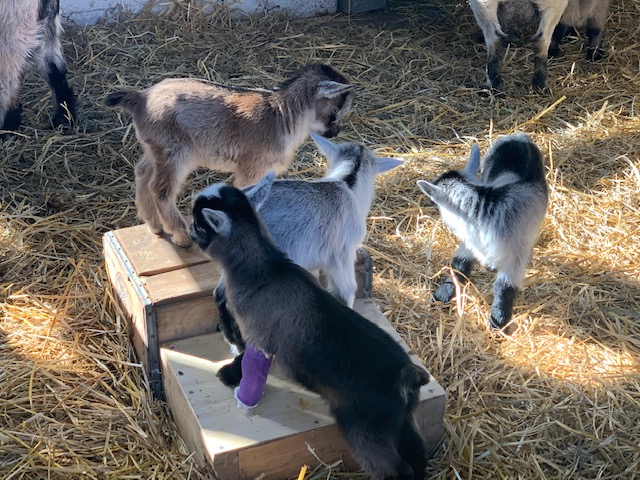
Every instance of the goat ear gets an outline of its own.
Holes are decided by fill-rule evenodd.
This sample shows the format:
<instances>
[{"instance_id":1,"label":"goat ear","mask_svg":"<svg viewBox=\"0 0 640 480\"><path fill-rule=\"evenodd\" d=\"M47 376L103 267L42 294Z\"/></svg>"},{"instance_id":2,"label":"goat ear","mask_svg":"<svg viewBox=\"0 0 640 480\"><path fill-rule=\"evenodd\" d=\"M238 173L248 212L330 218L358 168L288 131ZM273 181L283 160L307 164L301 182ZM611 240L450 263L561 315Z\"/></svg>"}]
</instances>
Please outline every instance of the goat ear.
<instances>
[{"instance_id":1,"label":"goat ear","mask_svg":"<svg viewBox=\"0 0 640 480\"><path fill-rule=\"evenodd\" d=\"M313 132L310 133L310 134L316 145L321 154L329 159L335 158L338 153L338 146L326 138Z\"/></svg>"},{"instance_id":2,"label":"goat ear","mask_svg":"<svg viewBox=\"0 0 640 480\"><path fill-rule=\"evenodd\" d=\"M477 177L480 165L481 157L480 150L477 144L474 144L471 150L470 156L468 162L463 171L464 175L469 178L473 178Z\"/></svg>"},{"instance_id":3,"label":"goat ear","mask_svg":"<svg viewBox=\"0 0 640 480\"><path fill-rule=\"evenodd\" d=\"M261 208L269 194L276 175L274 170L270 170L259 182L245 191L245 194L252 205L257 211Z\"/></svg>"},{"instance_id":4,"label":"goat ear","mask_svg":"<svg viewBox=\"0 0 640 480\"><path fill-rule=\"evenodd\" d=\"M231 232L231 228L232 226L231 221L227 214L221 211L207 208L202 208L202 214L205 220L212 230L213 230L218 234L224 236L229 236Z\"/></svg>"},{"instance_id":5,"label":"goat ear","mask_svg":"<svg viewBox=\"0 0 640 480\"><path fill-rule=\"evenodd\" d=\"M385 157L379 157L376 162L377 168L377 174L390 170L404 163L404 159Z\"/></svg>"},{"instance_id":6,"label":"goat ear","mask_svg":"<svg viewBox=\"0 0 640 480\"><path fill-rule=\"evenodd\" d=\"M333 81L326 80L318 83L317 91L316 94L317 98L326 98L330 99L335 97L341 94L354 88L354 85L345 84Z\"/></svg>"},{"instance_id":7,"label":"goat ear","mask_svg":"<svg viewBox=\"0 0 640 480\"><path fill-rule=\"evenodd\" d=\"M435 198L434 197L438 195L442 190L442 188L436 185L423 180L418 180L417 185L423 193L427 195L431 200L435 202Z\"/></svg>"}]
</instances>

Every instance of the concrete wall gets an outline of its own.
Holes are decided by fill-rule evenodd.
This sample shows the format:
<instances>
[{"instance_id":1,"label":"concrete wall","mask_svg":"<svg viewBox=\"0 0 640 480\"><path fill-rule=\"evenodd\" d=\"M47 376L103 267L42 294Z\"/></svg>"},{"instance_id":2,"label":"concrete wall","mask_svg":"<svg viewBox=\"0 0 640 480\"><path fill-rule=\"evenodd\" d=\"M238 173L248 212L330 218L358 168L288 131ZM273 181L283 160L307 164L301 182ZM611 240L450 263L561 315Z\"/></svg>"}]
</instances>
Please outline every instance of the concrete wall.
<instances>
[{"instance_id":1,"label":"concrete wall","mask_svg":"<svg viewBox=\"0 0 640 480\"><path fill-rule=\"evenodd\" d=\"M308 17L335 13L337 8L337 0L239 0L235 1L213 0L205 0L209 3L213 4L219 1L230 5L245 13L254 14L285 12L294 17ZM135 13L142 9L148 0L61 0L61 15L66 19L82 25L93 23L105 16L109 16L123 8ZM163 3L168 3L174 0L157 0L153 3L161 10Z\"/></svg>"}]
</instances>

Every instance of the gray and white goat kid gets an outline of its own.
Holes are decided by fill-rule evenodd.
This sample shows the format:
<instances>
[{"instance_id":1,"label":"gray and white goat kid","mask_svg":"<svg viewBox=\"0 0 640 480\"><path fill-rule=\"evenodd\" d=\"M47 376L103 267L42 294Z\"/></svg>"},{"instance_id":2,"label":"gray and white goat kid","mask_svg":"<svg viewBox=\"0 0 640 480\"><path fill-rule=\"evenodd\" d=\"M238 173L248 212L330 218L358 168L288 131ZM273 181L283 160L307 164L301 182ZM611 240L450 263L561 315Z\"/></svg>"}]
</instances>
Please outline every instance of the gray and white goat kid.
<instances>
[{"instance_id":1,"label":"gray and white goat kid","mask_svg":"<svg viewBox=\"0 0 640 480\"><path fill-rule=\"evenodd\" d=\"M138 139L145 151L135 168L136 186L136 201L139 215L155 234L168 233L175 244L185 247L191 244L186 222L175 205L177 194L188 174L199 167L235 173L235 186L245 186L256 182L273 168L279 174L285 172L292 162L298 148L312 131L331 138L339 133L341 120L351 109L355 89L344 75L327 64L310 64L273 90L228 87L196 79L166 79L145 90L124 89L108 94L105 105L121 107L132 115Z\"/></svg>"},{"instance_id":2,"label":"gray and white goat kid","mask_svg":"<svg viewBox=\"0 0 640 480\"><path fill-rule=\"evenodd\" d=\"M248 193L272 183L269 194L258 209L276 245L295 263L316 275L321 270L326 278L327 290L348 307L353 307L357 288L355 269L357 250L365 240L367 217L373 202L376 176L403 163L401 159L377 157L373 151L363 145L352 142L335 143L312 132L312 137L322 155L326 157L329 167L323 178L311 181L292 179L274 180L274 174L267 175L257 185L244 189ZM221 369L219 375L222 382L229 386L237 386L241 378L240 366L245 348L244 340L239 335L233 318L226 309L223 279L214 292L220 315L220 326L227 339L240 353L233 362ZM205 189L199 196L209 196L209 189Z\"/></svg>"},{"instance_id":3,"label":"gray and white goat kid","mask_svg":"<svg viewBox=\"0 0 640 480\"><path fill-rule=\"evenodd\" d=\"M586 56L588 60L600 60L603 55L601 47L605 22L608 16L610 0L468 0L476 20L483 33L487 50L486 83L491 88L500 88L502 81L502 48L505 43L523 44L528 42L534 46L535 52L532 86L537 89L544 89L547 81L547 58L557 56L559 52L559 44L571 28L585 28L588 40Z\"/></svg>"},{"instance_id":4,"label":"gray and white goat kid","mask_svg":"<svg viewBox=\"0 0 640 480\"><path fill-rule=\"evenodd\" d=\"M486 153L481 177L477 177L480 164L480 150L475 144L467 165L463 171L448 171L432 182L418 181L418 186L437 206L445 223L461 241L452 261L452 266L457 281L462 284L466 282L476 261L498 271L494 286L494 296L489 323L492 328L504 328L512 318L513 306L517 293L522 287L522 280L545 215L548 199L548 194L541 152L527 134L506 136L496 141ZM455 295L455 285L453 279L447 279L434 294L436 300L448 303Z\"/></svg>"},{"instance_id":5,"label":"gray and white goat kid","mask_svg":"<svg viewBox=\"0 0 640 480\"><path fill-rule=\"evenodd\" d=\"M67 82L67 70L61 46L61 35L62 31L59 12L59 0L1 0L0 5L0 130L15 131L20 127L22 111L19 96L20 87L24 76L30 69L35 68L47 81L52 91L54 112L52 121L55 126L72 123L75 116L75 108L76 98Z\"/></svg>"},{"instance_id":6,"label":"gray and white goat kid","mask_svg":"<svg viewBox=\"0 0 640 480\"><path fill-rule=\"evenodd\" d=\"M242 191L230 186L219 184L195 198L191 231L194 239L201 249L220 264L225 280L228 307L236 319L242 336L251 346L274 360L286 377L320 395L326 400L339 428L359 465L375 479L401 478L418 480L424 478L426 462L424 442L417 428L414 414L421 386L428 383L430 377L425 370L413 363L401 346L386 332L342 303L322 288L314 276L290 260L271 240L267 227L253 208L252 203L259 206L268 188L264 187L247 192L254 199L250 202Z\"/></svg>"}]
</instances>

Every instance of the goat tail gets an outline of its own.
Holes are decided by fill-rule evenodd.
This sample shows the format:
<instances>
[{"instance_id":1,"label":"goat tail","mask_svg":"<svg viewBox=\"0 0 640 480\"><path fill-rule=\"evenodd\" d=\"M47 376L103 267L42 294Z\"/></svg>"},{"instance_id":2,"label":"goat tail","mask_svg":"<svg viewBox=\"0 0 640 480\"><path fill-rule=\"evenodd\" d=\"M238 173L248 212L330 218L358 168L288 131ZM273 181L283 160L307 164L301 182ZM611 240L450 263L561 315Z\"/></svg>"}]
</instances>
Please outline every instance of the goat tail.
<instances>
[{"instance_id":1,"label":"goat tail","mask_svg":"<svg viewBox=\"0 0 640 480\"><path fill-rule=\"evenodd\" d=\"M410 391L417 391L420 387L429 383L430 379L428 372L421 367L413 363L404 366L400 372L401 384Z\"/></svg>"},{"instance_id":2,"label":"goat tail","mask_svg":"<svg viewBox=\"0 0 640 480\"><path fill-rule=\"evenodd\" d=\"M120 107L132 114L139 110L144 101L142 92L134 89L128 89L117 90L108 94L104 102L105 105L109 107Z\"/></svg>"}]
</instances>

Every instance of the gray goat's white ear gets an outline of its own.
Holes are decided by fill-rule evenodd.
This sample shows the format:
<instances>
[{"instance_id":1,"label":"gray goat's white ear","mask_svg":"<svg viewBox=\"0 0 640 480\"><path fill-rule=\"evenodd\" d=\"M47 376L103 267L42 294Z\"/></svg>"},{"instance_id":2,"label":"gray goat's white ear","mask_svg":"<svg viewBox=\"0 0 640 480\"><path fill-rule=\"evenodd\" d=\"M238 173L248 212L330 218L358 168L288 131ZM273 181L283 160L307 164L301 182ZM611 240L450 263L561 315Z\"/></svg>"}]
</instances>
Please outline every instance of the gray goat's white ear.
<instances>
[{"instance_id":1,"label":"gray goat's white ear","mask_svg":"<svg viewBox=\"0 0 640 480\"><path fill-rule=\"evenodd\" d=\"M468 162L463 171L463 174L469 178L476 178L480 167L481 155L479 147L477 144L474 144L471 150L470 156Z\"/></svg>"},{"instance_id":2,"label":"gray goat's white ear","mask_svg":"<svg viewBox=\"0 0 640 480\"><path fill-rule=\"evenodd\" d=\"M205 220L214 231L220 235L225 236L229 236L231 232L232 226L231 221L227 214L221 211L207 208L203 208L202 213Z\"/></svg>"},{"instance_id":3,"label":"gray goat's white ear","mask_svg":"<svg viewBox=\"0 0 640 480\"><path fill-rule=\"evenodd\" d=\"M404 163L403 159L387 157L378 157L376 162L377 170L377 174L390 170Z\"/></svg>"},{"instance_id":4,"label":"gray goat's white ear","mask_svg":"<svg viewBox=\"0 0 640 480\"><path fill-rule=\"evenodd\" d=\"M276 174L274 170L270 170L259 182L245 191L245 194L256 211L260 209L269 195L272 186L275 179Z\"/></svg>"},{"instance_id":5,"label":"gray goat's white ear","mask_svg":"<svg viewBox=\"0 0 640 480\"><path fill-rule=\"evenodd\" d=\"M341 94L354 88L354 85L345 84L333 81L326 80L318 83L317 91L316 96L319 98L333 98L340 94Z\"/></svg>"},{"instance_id":6,"label":"gray goat's white ear","mask_svg":"<svg viewBox=\"0 0 640 480\"><path fill-rule=\"evenodd\" d=\"M321 154L329 159L335 158L338 153L338 146L331 141L324 137L318 134L311 132L310 134L316 145L318 149Z\"/></svg>"},{"instance_id":7,"label":"gray goat's white ear","mask_svg":"<svg viewBox=\"0 0 640 480\"><path fill-rule=\"evenodd\" d=\"M438 194L442 189L438 186L429 182L422 180L418 180L417 185L423 193L427 195L430 199L435 201L434 196Z\"/></svg>"}]
</instances>

